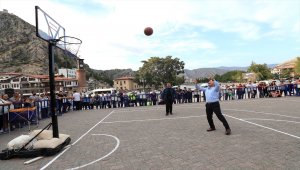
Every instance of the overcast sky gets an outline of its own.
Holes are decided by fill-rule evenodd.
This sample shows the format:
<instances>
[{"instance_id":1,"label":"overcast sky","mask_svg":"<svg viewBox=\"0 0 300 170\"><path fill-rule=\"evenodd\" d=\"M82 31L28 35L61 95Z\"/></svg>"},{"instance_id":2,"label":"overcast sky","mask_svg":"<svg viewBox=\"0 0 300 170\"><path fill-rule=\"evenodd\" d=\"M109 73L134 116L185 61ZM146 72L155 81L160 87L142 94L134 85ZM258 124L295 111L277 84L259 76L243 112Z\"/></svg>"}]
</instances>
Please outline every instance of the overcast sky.
<instances>
[{"instance_id":1,"label":"overcast sky","mask_svg":"<svg viewBox=\"0 0 300 170\"><path fill-rule=\"evenodd\" d=\"M129 68L136 70L143 65L141 61L154 56L163 57L170 55L184 61L186 69L192 69L208 67L229 66L249 66L252 61L261 64L265 63L270 64L279 63L300 56L300 0L0 0L0 10L5 9L35 26L35 19L34 6L37 5L49 14L66 29L66 35L78 37L83 41L79 54L91 68L103 70L119 68L124 69ZM152 27L154 31L153 36L144 36L143 31L146 26Z\"/></svg>"}]
</instances>

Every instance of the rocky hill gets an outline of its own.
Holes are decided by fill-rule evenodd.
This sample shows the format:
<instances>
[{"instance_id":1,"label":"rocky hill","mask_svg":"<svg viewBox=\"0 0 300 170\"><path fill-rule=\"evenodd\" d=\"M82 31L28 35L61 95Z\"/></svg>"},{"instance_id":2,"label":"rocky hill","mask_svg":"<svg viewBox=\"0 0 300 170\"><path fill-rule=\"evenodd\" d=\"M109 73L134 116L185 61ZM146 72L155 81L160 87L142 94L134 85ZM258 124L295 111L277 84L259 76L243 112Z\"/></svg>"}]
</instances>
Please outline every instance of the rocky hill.
<instances>
[{"instance_id":1,"label":"rocky hill","mask_svg":"<svg viewBox=\"0 0 300 170\"><path fill-rule=\"evenodd\" d=\"M14 15L9 13L0 11L0 64L1 72L20 72L34 74L48 74L48 44L42 40L36 37L35 31L35 27L31 25L25 21ZM56 69L61 66L73 67L76 66L76 61L68 58L69 57L64 54L63 50L56 49L55 54L56 65Z\"/></svg>"},{"instance_id":2,"label":"rocky hill","mask_svg":"<svg viewBox=\"0 0 300 170\"><path fill-rule=\"evenodd\" d=\"M1 72L19 72L33 74L48 74L48 43L42 40L36 36L35 27L23 20L17 16L6 12L0 11L0 66ZM118 76L131 75L135 73L131 69L119 70L108 70L104 71L100 70L94 70L90 68L86 63L85 68L87 72L87 76L93 76L98 80L102 80L107 82ZM54 54L55 52L55 68L57 69L62 67L67 68L77 68L76 59L72 58L65 53L65 51L58 48L56 48Z\"/></svg>"}]
</instances>

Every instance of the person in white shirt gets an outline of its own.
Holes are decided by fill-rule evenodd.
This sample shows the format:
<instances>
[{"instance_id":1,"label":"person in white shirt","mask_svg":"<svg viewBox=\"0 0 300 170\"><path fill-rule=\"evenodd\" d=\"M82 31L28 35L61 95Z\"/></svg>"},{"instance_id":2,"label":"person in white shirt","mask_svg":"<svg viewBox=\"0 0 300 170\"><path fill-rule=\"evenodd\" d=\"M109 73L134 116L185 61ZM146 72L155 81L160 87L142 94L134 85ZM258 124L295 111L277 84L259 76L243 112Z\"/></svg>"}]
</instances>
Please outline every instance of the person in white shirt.
<instances>
[{"instance_id":1,"label":"person in white shirt","mask_svg":"<svg viewBox=\"0 0 300 170\"><path fill-rule=\"evenodd\" d=\"M257 91L257 87L256 83L252 83L252 81L248 81L250 82L246 85L247 89L248 98L255 98Z\"/></svg>"},{"instance_id":2,"label":"person in white shirt","mask_svg":"<svg viewBox=\"0 0 300 170\"><path fill-rule=\"evenodd\" d=\"M246 86L246 90L248 98L248 99L251 98L251 94L253 93L253 89L251 88L253 88L252 81L251 82L250 80Z\"/></svg>"},{"instance_id":3,"label":"person in white shirt","mask_svg":"<svg viewBox=\"0 0 300 170\"><path fill-rule=\"evenodd\" d=\"M73 105L74 105L76 110L80 110L81 108L80 109L81 103L81 97L80 93L75 90L73 96Z\"/></svg>"}]
</instances>

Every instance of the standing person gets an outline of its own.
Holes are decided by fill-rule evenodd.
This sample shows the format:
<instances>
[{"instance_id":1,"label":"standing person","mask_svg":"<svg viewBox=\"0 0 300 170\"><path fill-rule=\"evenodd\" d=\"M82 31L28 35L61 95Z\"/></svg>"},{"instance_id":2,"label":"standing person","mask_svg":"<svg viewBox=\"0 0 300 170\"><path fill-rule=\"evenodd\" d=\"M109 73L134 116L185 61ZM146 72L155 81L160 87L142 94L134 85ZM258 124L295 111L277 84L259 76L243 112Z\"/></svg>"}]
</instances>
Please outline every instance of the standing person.
<instances>
[{"instance_id":1,"label":"standing person","mask_svg":"<svg viewBox=\"0 0 300 170\"><path fill-rule=\"evenodd\" d=\"M236 89L238 97L238 99L243 99L244 93L244 86L240 83L237 87Z\"/></svg>"},{"instance_id":2,"label":"standing person","mask_svg":"<svg viewBox=\"0 0 300 170\"><path fill-rule=\"evenodd\" d=\"M94 97L94 104L96 107L97 110L100 104L100 97L98 93L96 93ZM100 107L101 109L101 106Z\"/></svg>"},{"instance_id":3,"label":"standing person","mask_svg":"<svg viewBox=\"0 0 300 170\"><path fill-rule=\"evenodd\" d=\"M213 112L215 113L218 118L223 124L225 128L225 133L226 135L230 135L231 134L231 130L226 119L225 118L222 114L219 102L219 83L216 81L212 79L210 79L208 83L208 87L205 88L200 86L197 83L199 82L195 82L196 84L196 88L204 92L206 96L206 110L207 118L210 128L206 130L208 131L208 132L216 130L215 127L213 120Z\"/></svg>"},{"instance_id":4,"label":"standing person","mask_svg":"<svg viewBox=\"0 0 300 170\"><path fill-rule=\"evenodd\" d=\"M73 105L74 105L76 110L81 110L81 97L80 93L75 90L73 96Z\"/></svg>"},{"instance_id":5,"label":"standing person","mask_svg":"<svg viewBox=\"0 0 300 170\"><path fill-rule=\"evenodd\" d=\"M152 105L156 105L157 101L157 95L154 90L150 95L151 101L152 101Z\"/></svg>"},{"instance_id":6,"label":"standing person","mask_svg":"<svg viewBox=\"0 0 300 170\"><path fill-rule=\"evenodd\" d=\"M170 83L167 83L166 88L163 90L161 98L162 98L166 105L166 115L167 117L170 113L172 116L173 112L172 114L172 108L173 102L175 98L176 93L174 89L172 87Z\"/></svg>"},{"instance_id":7,"label":"standing person","mask_svg":"<svg viewBox=\"0 0 300 170\"><path fill-rule=\"evenodd\" d=\"M14 109L18 109L23 107L22 106L23 102L19 93L17 92L15 92L12 98L9 99L12 104L14 105Z\"/></svg>"},{"instance_id":8,"label":"standing person","mask_svg":"<svg viewBox=\"0 0 300 170\"><path fill-rule=\"evenodd\" d=\"M47 96L44 95L46 94L42 94L40 95L41 99L41 118L48 118L49 116L48 106L49 104L48 105L49 100Z\"/></svg>"}]
</instances>

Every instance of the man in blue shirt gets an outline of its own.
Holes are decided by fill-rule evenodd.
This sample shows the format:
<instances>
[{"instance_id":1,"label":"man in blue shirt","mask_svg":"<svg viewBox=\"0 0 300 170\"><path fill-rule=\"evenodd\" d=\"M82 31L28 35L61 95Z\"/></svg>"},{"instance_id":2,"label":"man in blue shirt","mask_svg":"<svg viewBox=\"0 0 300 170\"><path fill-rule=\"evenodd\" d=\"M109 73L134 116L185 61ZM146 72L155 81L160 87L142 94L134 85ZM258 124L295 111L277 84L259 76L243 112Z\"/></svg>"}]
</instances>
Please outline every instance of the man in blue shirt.
<instances>
[{"instance_id":1,"label":"man in blue shirt","mask_svg":"<svg viewBox=\"0 0 300 170\"><path fill-rule=\"evenodd\" d=\"M213 112L215 113L218 118L223 124L226 130L225 133L226 135L230 135L231 134L231 130L224 116L222 115L220 106L219 101L219 88L220 90L219 84L216 80L210 79L208 83L208 87L205 88L200 86L197 83L199 82L194 82L197 84L195 85L197 89L203 91L204 94L205 92L206 98L206 110L207 118L210 128L206 130L208 131L208 132L216 130L214 125L213 118Z\"/></svg>"}]
</instances>

